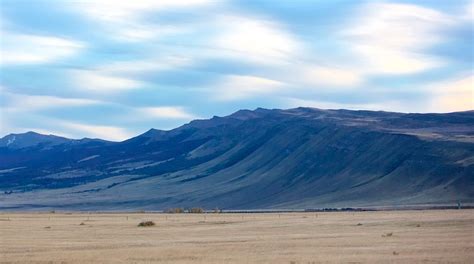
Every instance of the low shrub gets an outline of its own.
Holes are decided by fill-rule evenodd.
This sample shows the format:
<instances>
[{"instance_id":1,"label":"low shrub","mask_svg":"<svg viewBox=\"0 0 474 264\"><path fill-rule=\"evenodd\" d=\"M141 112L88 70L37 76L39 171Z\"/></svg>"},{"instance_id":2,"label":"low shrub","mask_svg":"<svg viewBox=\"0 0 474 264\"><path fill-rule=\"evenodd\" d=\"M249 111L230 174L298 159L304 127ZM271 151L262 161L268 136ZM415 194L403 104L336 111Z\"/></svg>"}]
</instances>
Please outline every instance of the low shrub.
<instances>
[{"instance_id":1,"label":"low shrub","mask_svg":"<svg viewBox=\"0 0 474 264\"><path fill-rule=\"evenodd\" d=\"M185 210L182 208L171 208L167 210L166 209L166 213L184 213Z\"/></svg>"},{"instance_id":2,"label":"low shrub","mask_svg":"<svg viewBox=\"0 0 474 264\"><path fill-rule=\"evenodd\" d=\"M196 208L192 208L188 209L188 213L204 213L204 209L202 208L194 207Z\"/></svg>"},{"instance_id":3,"label":"low shrub","mask_svg":"<svg viewBox=\"0 0 474 264\"><path fill-rule=\"evenodd\" d=\"M155 226L155 223L152 221L143 221L139 223L138 226L139 227L146 227Z\"/></svg>"}]
</instances>

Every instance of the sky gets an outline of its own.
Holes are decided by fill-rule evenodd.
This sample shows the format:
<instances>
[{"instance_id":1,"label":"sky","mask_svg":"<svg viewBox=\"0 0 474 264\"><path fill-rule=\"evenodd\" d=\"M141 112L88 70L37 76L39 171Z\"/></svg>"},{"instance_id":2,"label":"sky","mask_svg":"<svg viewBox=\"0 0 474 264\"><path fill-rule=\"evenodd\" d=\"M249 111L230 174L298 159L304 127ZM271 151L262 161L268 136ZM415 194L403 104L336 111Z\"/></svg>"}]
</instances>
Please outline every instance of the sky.
<instances>
[{"instance_id":1,"label":"sky","mask_svg":"<svg viewBox=\"0 0 474 264\"><path fill-rule=\"evenodd\" d=\"M327 109L360 109L405 112L450 112L474 109L474 2L460 0L412 1L302 0L249 0L245 1L207 0L0 0L0 135L30 131L76 138L89 137L120 141L144 132L151 128L169 130L193 120L228 115L240 109L311 107Z\"/></svg>"}]
</instances>

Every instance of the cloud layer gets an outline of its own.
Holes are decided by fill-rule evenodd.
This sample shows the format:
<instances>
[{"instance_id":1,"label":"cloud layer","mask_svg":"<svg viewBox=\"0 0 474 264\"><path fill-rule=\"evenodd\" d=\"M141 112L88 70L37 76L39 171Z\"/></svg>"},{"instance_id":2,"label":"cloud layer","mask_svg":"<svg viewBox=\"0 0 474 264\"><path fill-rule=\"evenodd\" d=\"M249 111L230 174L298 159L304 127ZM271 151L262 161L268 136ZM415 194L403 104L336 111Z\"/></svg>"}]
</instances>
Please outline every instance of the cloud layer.
<instances>
[{"instance_id":1,"label":"cloud layer","mask_svg":"<svg viewBox=\"0 0 474 264\"><path fill-rule=\"evenodd\" d=\"M279 108L299 106L380 110L410 112L444 112L474 109L472 66L474 58L472 1L457 1L447 6L440 2L339 1L325 3L298 1L278 4L271 1L150 0L136 1L101 0L69 1L39 0L28 6L11 0L2 3L0 27L0 53L1 133L22 132L32 129L75 137L99 137L119 141L150 128L170 129L193 119L228 114L239 109L260 107Z\"/></svg>"}]
</instances>

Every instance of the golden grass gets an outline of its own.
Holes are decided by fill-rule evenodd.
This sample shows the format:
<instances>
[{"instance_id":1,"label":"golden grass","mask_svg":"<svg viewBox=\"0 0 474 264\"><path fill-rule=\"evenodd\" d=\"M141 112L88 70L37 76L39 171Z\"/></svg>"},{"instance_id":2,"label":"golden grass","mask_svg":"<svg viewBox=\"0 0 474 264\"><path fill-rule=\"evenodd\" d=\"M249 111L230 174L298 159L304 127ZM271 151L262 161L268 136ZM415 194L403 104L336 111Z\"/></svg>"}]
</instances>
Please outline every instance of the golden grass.
<instances>
[{"instance_id":1,"label":"golden grass","mask_svg":"<svg viewBox=\"0 0 474 264\"><path fill-rule=\"evenodd\" d=\"M474 258L474 210L442 210L438 211L348 212L259 214L121 214L6 213L0 214L0 263L289 263L301 264L314 263L460 263L471 263ZM139 228L136 224L143 221L153 221L156 225L152 228Z\"/></svg>"}]
</instances>

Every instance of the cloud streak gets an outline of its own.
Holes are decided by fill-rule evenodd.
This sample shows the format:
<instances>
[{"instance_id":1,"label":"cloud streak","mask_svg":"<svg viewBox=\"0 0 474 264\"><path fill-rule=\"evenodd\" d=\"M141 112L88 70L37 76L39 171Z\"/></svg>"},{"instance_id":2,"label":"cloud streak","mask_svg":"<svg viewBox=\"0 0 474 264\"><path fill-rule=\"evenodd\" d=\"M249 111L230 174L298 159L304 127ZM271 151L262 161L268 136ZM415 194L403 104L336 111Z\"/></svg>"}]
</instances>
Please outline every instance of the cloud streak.
<instances>
[{"instance_id":1,"label":"cloud streak","mask_svg":"<svg viewBox=\"0 0 474 264\"><path fill-rule=\"evenodd\" d=\"M433 96L428 109L433 112L450 112L461 111L474 110L474 75L470 74L470 75L460 77L449 80L444 81L439 83L428 86L427 89L432 91Z\"/></svg>"},{"instance_id":2,"label":"cloud streak","mask_svg":"<svg viewBox=\"0 0 474 264\"><path fill-rule=\"evenodd\" d=\"M136 112L138 116L142 116L146 118L163 119L180 119L191 120L197 118L196 116L192 114L187 112L183 107L175 106L157 106L155 107L143 107L135 108L134 112Z\"/></svg>"},{"instance_id":3,"label":"cloud streak","mask_svg":"<svg viewBox=\"0 0 474 264\"><path fill-rule=\"evenodd\" d=\"M292 76L298 76L297 79L302 81L303 84L316 86L317 87L329 87L329 89L336 87L347 87L351 88L356 87L363 82L363 77L355 70L333 67L322 66L312 65L308 65L297 69L298 71Z\"/></svg>"},{"instance_id":4,"label":"cloud streak","mask_svg":"<svg viewBox=\"0 0 474 264\"><path fill-rule=\"evenodd\" d=\"M98 71L90 70L72 70L69 72L72 83L71 84L80 90L85 91L96 93L116 93L138 88L142 87L146 84L141 81L119 76L106 73Z\"/></svg>"},{"instance_id":5,"label":"cloud streak","mask_svg":"<svg viewBox=\"0 0 474 264\"><path fill-rule=\"evenodd\" d=\"M96 100L91 99L75 98L67 98L54 96L44 95L29 95L12 93L7 91L2 91L2 95L5 96L5 106L1 108L5 111L12 112L28 112L41 110L46 109L58 108L65 107L78 107L90 105L94 105L103 104L103 102Z\"/></svg>"},{"instance_id":6,"label":"cloud streak","mask_svg":"<svg viewBox=\"0 0 474 264\"><path fill-rule=\"evenodd\" d=\"M370 74L378 73L385 74L407 74L420 72L443 65L445 62L440 58L424 53L426 49L444 40L439 31L453 24L453 20L447 15L432 9L411 4L379 3L369 3L360 9L358 17L342 31L342 35L348 37L351 42L353 52L361 57Z\"/></svg>"},{"instance_id":7,"label":"cloud streak","mask_svg":"<svg viewBox=\"0 0 474 264\"><path fill-rule=\"evenodd\" d=\"M102 126L86 124L81 123L69 122L62 122L58 124L64 128L73 131L74 134L80 134L86 137L95 138L105 139L115 141L121 141L129 138L133 136L133 134L123 128L114 126Z\"/></svg>"},{"instance_id":8,"label":"cloud streak","mask_svg":"<svg viewBox=\"0 0 474 264\"><path fill-rule=\"evenodd\" d=\"M167 10L172 10L189 9L213 4L215 1L205 0L159 0L161 1L149 0L132 1L122 0L106 0L96 1L86 0L75 4L73 9L77 12L97 22L108 31L111 33L110 37L123 41L137 42L146 41L152 39L186 31L186 29L181 27L157 25L146 20L144 16L153 12L163 12Z\"/></svg>"},{"instance_id":9,"label":"cloud streak","mask_svg":"<svg viewBox=\"0 0 474 264\"><path fill-rule=\"evenodd\" d=\"M46 131L63 131L68 135L101 135L101 128L122 138L135 126L135 132L151 128L173 128L195 118L225 115L242 108L270 107L275 108L304 105L319 107L428 112L464 110L472 108L472 48L473 44L472 15L472 1L460 1L447 5L436 2L404 1L400 3L385 1L332 1L323 4L294 1L283 5L261 1L169 0L158 1L92 0L70 1L45 0L28 6L10 0L1 12L0 77L1 97L2 129L37 128ZM60 126L60 122L80 124ZM44 120L59 118L49 123Z\"/></svg>"},{"instance_id":10,"label":"cloud streak","mask_svg":"<svg viewBox=\"0 0 474 264\"><path fill-rule=\"evenodd\" d=\"M281 82L265 78L255 76L235 75L230 75L224 77L221 81L216 84L214 89L211 90L211 93L214 94L214 99L220 101L230 101L241 100L249 98L272 94L281 89L285 84Z\"/></svg>"},{"instance_id":11,"label":"cloud streak","mask_svg":"<svg viewBox=\"0 0 474 264\"><path fill-rule=\"evenodd\" d=\"M272 21L254 18L247 16L223 15L217 18L217 25L223 25L213 42L216 48L236 53L234 56L254 62L266 64L269 63L277 63L281 60L288 60L298 52L301 48L299 42L280 25Z\"/></svg>"},{"instance_id":12,"label":"cloud streak","mask_svg":"<svg viewBox=\"0 0 474 264\"><path fill-rule=\"evenodd\" d=\"M42 64L56 61L76 55L83 49L85 48L85 44L81 42L64 38L52 36L22 34L18 34L5 31L1 31L2 37L0 60L0 65L11 65L34 64Z\"/></svg>"}]
</instances>

